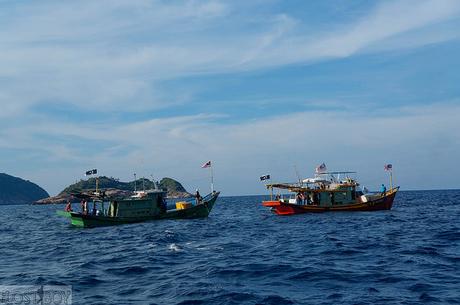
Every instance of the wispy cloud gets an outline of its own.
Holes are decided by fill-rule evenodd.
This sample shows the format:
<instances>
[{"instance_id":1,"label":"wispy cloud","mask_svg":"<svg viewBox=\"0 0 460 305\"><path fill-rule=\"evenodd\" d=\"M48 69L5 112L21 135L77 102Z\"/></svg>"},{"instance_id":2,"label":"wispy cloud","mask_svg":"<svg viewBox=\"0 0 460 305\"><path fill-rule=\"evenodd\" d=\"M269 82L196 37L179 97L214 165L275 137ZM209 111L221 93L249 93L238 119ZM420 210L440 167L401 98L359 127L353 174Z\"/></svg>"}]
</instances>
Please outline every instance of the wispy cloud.
<instances>
[{"instance_id":1,"label":"wispy cloud","mask_svg":"<svg viewBox=\"0 0 460 305\"><path fill-rule=\"evenodd\" d=\"M35 161L35 169L21 171L56 192L82 168L97 163L111 174L121 176L135 167L157 166L152 171L176 176L186 182L195 175L196 165L209 158L216 159L216 168L228 193L237 193L237 187L247 194L258 188L252 179L262 169L271 168L280 175L296 161L311 165L328 158L337 165L346 158L346 166L360 169L363 160L374 166L389 158L402 164L413 163L416 167L442 157L442 168L447 169L447 153L458 151L460 145L453 131L459 128L456 119L460 113L457 105L445 104L424 108L398 106L398 116L385 115L377 118L343 103L339 97L312 100L299 93L296 99L304 101L314 111L304 112L295 105L289 114L263 117L249 114L237 123L222 122L225 111L215 110L219 100L238 100L230 88L216 97L203 98L209 110L201 114L197 111L169 112L161 118L144 118L128 122L125 114L167 110L178 105L189 105L201 97L192 97L193 89L186 80L196 77L232 74L255 72L256 78L267 70L295 64L322 63L331 59L344 58L459 39L457 28L460 12L460 2L451 0L393 1L378 2L355 20L343 22L327 20L327 26L320 26L290 9L281 10L271 9L270 5L277 2L262 2L265 6L225 1L92 1L63 2L59 1L24 2L12 5L8 2L0 3L0 147L5 151L21 152ZM45 110L37 114L39 107L57 104L82 111L79 115L69 115L65 120ZM64 172L53 177L42 175L36 164L49 164ZM441 140L445 149L420 150L421 146L438 145ZM95 112L95 119L79 123L83 114ZM243 113L251 99L239 99L238 105ZM108 122L102 118L112 113L119 114L118 118ZM268 100L255 95L262 108ZM277 103L281 105L288 98L281 94ZM175 80L179 82L177 86L164 85ZM240 173L244 170L247 174L242 179ZM341 107L342 112L330 111ZM430 159L429 154L440 155Z\"/></svg>"},{"instance_id":2,"label":"wispy cloud","mask_svg":"<svg viewBox=\"0 0 460 305\"><path fill-rule=\"evenodd\" d=\"M331 167L340 169L349 168L361 171L363 183L375 183L375 178L384 179L380 169L384 162L393 162L400 172L409 172L411 168L419 168L419 173L448 174L460 165L452 156L460 149L460 141L456 133L460 127L458 120L460 109L455 103L444 103L420 107L404 107L397 116L367 116L363 113L346 114L322 111L297 113L235 124L218 124L220 116L202 115L150 120L116 126L111 125L83 126L62 122L26 129L20 128L8 130L7 141L17 142L17 138L23 139L21 150L44 150L50 158L44 162L58 162L68 163L64 170L72 172L67 181L50 177L36 177L37 181L48 187L53 193L74 180L84 166L99 166L105 174L129 178L126 174L135 171L149 175L151 171L159 175L171 175L181 179L188 187L193 187L197 176L202 177L201 186L205 187L206 173L200 175L199 166L203 160L211 159L215 161L219 184L227 194L250 193L261 189L256 178L263 171L270 171L277 180L292 180L290 167L296 164L304 176L311 174L311 167L319 162L327 161ZM46 147L38 135L42 133L58 137L72 137L72 142L57 144ZM405 188L428 187L427 181L417 175L414 181L405 180ZM104 147L100 148L91 143L103 143Z\"/></svg>"},{"instance_id":3,"label":"wispy cloud","mask_svg":"<svg viewBox=\"0 0 460 305\"><path fill-rule=\"evenodd\" d=\"M401 1L383 2L367 15L353 23L336 27L331 26L328 32L309 32L308 36L303 34L303 28L315 26L285 14L267 14L265 18L251 19L249 15L258 15L256 6L243 15L236 9L239 5L217 1L185 1L180 4L172 4L167 1L82 1L70 3L55 2L25 3L15 6L13 16L4 15L0 37L2 44L0 51L0 77L5 80L0 86L2 92L0 103L7 105L2 113L4 117L24 110L31 105L47 102L51 100L97 110L124 110L128 100L132 111L164 107L164 93L159 87L159 82L168 79L203 73L225 73L258 69L296 63L305 63L329 58L350 56L363 51L389 48L385 43L386 39L432 24L441 23L458 16L460 5L458 1ZM391 47L396 49L400 46L393 41ZM238 32L231 31L233 24L237 26ZM427 38L425 43L432 43L433 39ZM423 45L423 41L419 39L416 44Z\"/></svg>"}]
</instances>

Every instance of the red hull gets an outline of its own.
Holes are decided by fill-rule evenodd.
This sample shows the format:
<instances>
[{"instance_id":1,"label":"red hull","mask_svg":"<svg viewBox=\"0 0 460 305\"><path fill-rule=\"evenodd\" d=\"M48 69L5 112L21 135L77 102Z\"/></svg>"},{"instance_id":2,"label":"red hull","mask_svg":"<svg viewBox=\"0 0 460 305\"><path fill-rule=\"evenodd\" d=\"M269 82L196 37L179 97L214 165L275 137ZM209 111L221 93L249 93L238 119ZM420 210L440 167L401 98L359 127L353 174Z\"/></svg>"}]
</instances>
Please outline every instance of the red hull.
<instances>
[{"instance_id":1,"label":"red hull","mask_svg":"<svg viewBox=\"0 0 460 305\"><path fill-rule=\"evenodd\" d=\"M267 201L263 202L263 206L270 207L275 214L282 215L290 215L306 213L324 212L335 211L366 211L387 210L391 210L395 196L399 188L394 189L389 191L386 196L371 201L365 202L358 202L351 204L347 205L333 206L325 207L327 206L307 205L301 205L286 203L278 201Z\"/></svg>"}]
</instances>

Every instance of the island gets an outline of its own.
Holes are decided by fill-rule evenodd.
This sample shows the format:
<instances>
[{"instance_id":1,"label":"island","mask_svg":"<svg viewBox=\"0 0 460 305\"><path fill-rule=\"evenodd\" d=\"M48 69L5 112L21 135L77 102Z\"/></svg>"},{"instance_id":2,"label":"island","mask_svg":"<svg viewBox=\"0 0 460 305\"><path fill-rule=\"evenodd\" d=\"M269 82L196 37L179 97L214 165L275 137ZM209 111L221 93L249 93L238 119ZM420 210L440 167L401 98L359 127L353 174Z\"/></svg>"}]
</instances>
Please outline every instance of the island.
<instances>
[{"instance_id":1,"label":"island","mask_svg":"<svg viewBox=\"0 0 460 305\"><path fill-rule=\"evenodd\" d=\"M5 173L0 173L0 205L17 204L29 204L37 201L41 199L49 197L49 194L42 188L36 184L27 180L17 177L9 175Z\"/></svg>"},{"instance_id":2,"label":"island","mask_svg":"<svg viewBox=\"0 0 460 305\"><path fill-rule=\"evenodd\" d=\"M98 186L100 190L105 192L105 195L109 198L119 198L133 195L135 190L139 191L157 188L164 189L167 193L167 198L187 198L192 197L180 183L174 179L166 177L162 179L157 183L148 179L144 178L129 182L121 182L118 178L102 176L97 178L98 180ZM96 178L90 178L85 180L81 180L67 187L57 195L35 201L34 204L60 204L69 201L73 202L78 201L72 194L88 191L94 191L96 186Z\"/></svg>"}]
</instances>

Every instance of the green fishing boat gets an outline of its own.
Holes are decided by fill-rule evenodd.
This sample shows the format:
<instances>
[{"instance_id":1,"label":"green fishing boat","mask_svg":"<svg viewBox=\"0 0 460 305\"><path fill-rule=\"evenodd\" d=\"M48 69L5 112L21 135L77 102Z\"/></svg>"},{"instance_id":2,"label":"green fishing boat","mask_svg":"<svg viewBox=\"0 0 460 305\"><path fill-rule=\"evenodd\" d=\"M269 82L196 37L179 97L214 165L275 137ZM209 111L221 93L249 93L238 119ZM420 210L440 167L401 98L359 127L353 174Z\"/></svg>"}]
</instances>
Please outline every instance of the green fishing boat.
<instances>
[{"instance_id":1,"label":"green fishing boat","mask_svg":"<svg viewBox=\"0 0 460 305\"><path fill-rule=\"evenodd\" d=\"M151 190L137 192L131 197L119 199L111 199L107 202L104 197L103 193L83 194L77 194L76 197L83 198L84 202L89 199L93 200L93 207L90 212L87 204L82 204L82 212L66 211L57 211L57 214L70 219L73 226L80 227L90 227L107 226L132 223L136 223L154 220L169 219L180 219L203 218L208 216L212 209L220 193L215 191L202 198L196 198L192 200L176 202L175 207L169 209L165 198L166 192L162 190Z\"/></svg>"}]
</instances>

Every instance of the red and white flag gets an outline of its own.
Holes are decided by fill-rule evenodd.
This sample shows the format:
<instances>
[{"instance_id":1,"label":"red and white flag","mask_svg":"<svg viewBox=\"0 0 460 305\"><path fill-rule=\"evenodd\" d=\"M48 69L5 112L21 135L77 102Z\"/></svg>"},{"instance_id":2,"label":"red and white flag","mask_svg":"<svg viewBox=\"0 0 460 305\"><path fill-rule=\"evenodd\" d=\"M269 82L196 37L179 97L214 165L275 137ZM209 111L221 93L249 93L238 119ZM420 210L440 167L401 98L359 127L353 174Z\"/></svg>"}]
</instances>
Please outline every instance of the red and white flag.
<instances>
[{"instance_id":1,"label":"red and white flag","mask_svg":"<svg viewBox=\"0 0 460 305\"><path fill-rule=\"evenodd\" d=\"M316 167L315 171L317 174L326 172L327 169L325 163L322 163L322 164Z\"/></svg>"},{"instance_id":2,"label":"red and white flag","mask_svg":"<svg viewBox=\"0 0 460 305\"><path fill-rule=\"evenodd\" d=\"M392 164L387 164L385 165L384 166L384 170L387 171L391 171L392 169Z\"/></svg>"},{"instance_id":3,"label":"red and white flag","mask_svg":"<svg viewBox=\"0 0 460 305\"><path fill-rule=\"evenodd\" d=\"M206 168L211 167L211 161L208 161L202 165L201 168Z\"/></svg>"}]
</instances>

